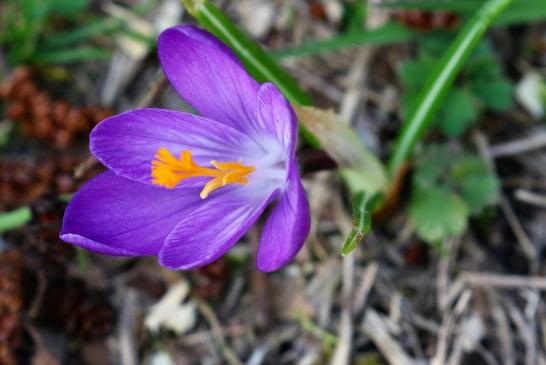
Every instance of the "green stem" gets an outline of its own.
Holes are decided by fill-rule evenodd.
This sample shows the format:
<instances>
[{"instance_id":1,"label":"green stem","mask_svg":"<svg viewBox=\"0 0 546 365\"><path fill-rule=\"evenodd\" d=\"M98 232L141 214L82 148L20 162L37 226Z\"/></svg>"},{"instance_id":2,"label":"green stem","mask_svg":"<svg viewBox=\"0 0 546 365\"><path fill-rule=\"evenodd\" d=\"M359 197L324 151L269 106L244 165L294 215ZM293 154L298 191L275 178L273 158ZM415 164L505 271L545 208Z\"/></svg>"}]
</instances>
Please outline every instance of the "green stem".
<instances>
[{"instance_id":1,"label":"green stem","mask_svg":"<svg viewBox=\"0 0 546 365\"><path fill-rule=\"evenodd\" d=\"M509 5L512 0L488 0L476 13L463 28L444 55L431 75L421 95L420 100L407 121L403 126L396 143L389 162L389 171L393 176L412 153L416 143L430 125L443 100L453 83L456 76L471 53L495 18Z\"/></svg>"}]
</instances>

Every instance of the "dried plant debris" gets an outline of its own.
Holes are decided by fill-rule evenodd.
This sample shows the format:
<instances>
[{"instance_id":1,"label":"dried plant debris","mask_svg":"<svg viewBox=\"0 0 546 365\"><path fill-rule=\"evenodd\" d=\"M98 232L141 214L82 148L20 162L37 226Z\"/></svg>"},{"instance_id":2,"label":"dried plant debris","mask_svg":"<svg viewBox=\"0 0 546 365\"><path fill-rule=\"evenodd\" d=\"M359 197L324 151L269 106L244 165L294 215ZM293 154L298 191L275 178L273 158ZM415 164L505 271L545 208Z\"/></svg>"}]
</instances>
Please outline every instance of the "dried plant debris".
<instances>
[{"instance_id":1,"label":"dried plant debris","mask_svg":"<svg viewBox=\"0 0 546 365\"><path fill-rule=\"evenodd\" d=\"M59 281L49 280L46 286L40 312L38 316L40 322L67 333L71 338L80 339L88 341L100 339L111 333L114 327L116 315L114 309L108 300L106 293L99 290L92 290L81 280L74 279L66 280Z\"/></svg>"},{"instance_id":2,"label":"dried plant debris","mask_svg":"<svg viewBox=\"0 0 546 365\"><path fill-rule=\"evenodd\" d=\"M73 193L82 183L103 169L98 166L94 166L77 179L74 175L76 168L82 164L86 159L85 155L64 153L52 158L44 156L0 156L0 210L12 209L35 201L45 194L55 194L59 195Z\"/></svg>"},{"instance_id":3,"label":"dried plant debris","mask_svg":"<svg viewBox=\"0 0 546 365\"><path fill-rule=\"evenodd\" d=\"M18 364L18 353L22 344L22 314L24 303L25 290L24 289L24 268L23 257L20 251L13 250L8 250L0 253L0 364L11 365Z\"/></svg>"},{"instance_id":4,"label":"dried plant debris","mask_svg":"<svg viewBox=\"0 0 546 365\"><path fill-rule=\"evenodd\" d=\"M41 89L34 79L32 69L21 67L14 70L10 75L0 86L0 99L4 99L7 103L6 114L7 118L20 124L26 136L32 137L54 146L60 150L72 145L80 139L85 139L92 127L113 113L111 109L97 106L77 107L65 100L54 100L45 90Z\"/></svg>"},{"instance_id":5,"label":"dried plant debris","mask_svg":"<svg viewBox=\"0 0 546 365\"><path fill-rule=\"evenodd\" d=\"M32 207L34 219L29 225L6 235L6 242L15 248L0 253L0 318L4 329L0 336L0 356L13 357L20 345L28 350L33 347L31 336L22 337L22 325L23 318L32 326L63 334L73 341L87 342L101 339L112 333L117 315L106 289L93 288L82 279L71 277L70 273L75 262L77 253L74 247L61 241L58 236L62 214L63 204L53 198L42 198L34 203Z\"/></svg>"}]
</instances>

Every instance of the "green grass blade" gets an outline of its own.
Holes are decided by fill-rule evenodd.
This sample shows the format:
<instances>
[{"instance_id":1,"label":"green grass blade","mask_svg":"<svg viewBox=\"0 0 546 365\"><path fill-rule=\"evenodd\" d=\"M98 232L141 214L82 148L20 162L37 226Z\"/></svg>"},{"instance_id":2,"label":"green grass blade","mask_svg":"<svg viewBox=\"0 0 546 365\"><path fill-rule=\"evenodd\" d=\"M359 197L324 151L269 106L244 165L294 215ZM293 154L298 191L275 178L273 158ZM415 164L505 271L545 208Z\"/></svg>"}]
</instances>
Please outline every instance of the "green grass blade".
<instances>
[{"instance_id":1,"label":"green grass blade","mask_svg":"<svg viewBox=\"0 0 546 365\"><path fill-rule=\"evenodd\" d=\"M41 47L46 48L64 46L77 43L88 40L94 37L110 33L123 28L124 24L122 19L108 18L95 21L75 29L49 36L45 39Z\"/></svg>"},{"instance_id":2,"label":"green grass blade","mask_svg":"<svg viewBox=\"0 0 546 365\"><path fill-rule=\"evenodd\" d=\"M323 40L308 42L299 47L281 50L271 53L275 58L280 59L290 57L297 57L313 55L327 52L331 52L340 49L365 45L382 45L406 41L416 37L418 33L408 29L400 24L387 24L377 29L371 30L366 30L354 31L342 34Z\"/></svg>"},{"instance_id":3,"label":"green grass blade","mask_svg":"<svg viewBox=\"0 0 546 365\"><path fill-rule=\"evenodd\" d=\"M510 4L511 0L488 0L463 27L458 35L438 63L431 75L418 99L417 105L411 113L409 118L404 124L397 140L389 162L389 171L393 175L411 154L416 143L430 125L443 100L453 83L456 76L494 19Z\"/></svg>"},{"instance_id":4,"label":"green grass blade","mask_svg":"<svg viewBox=\"0 0 546 365\"><path fill-rule=\"evenodd\" d=\"M466 12L475 11L483 2L483 0L408 0L397 0L393 1L385 1L375 4L376 7L385 8L405 10L415 9L416 10L443 11Z\"/></svg>"},{"instance_id":5,"label":"green grass blade","mask_svg":"<svg viewBox=\"0 0 546 365\"><path fill-rule=\"evenodd\" d=\"M57 50L38 51L34 54L32 61L37 64L57 64L79 62L100 59L105 59L110 57L111 52L107 49L96 47L83 46L76 48L68 48Z\"/></svg>"},{"instance_id":6,"label":"green grass blade","mask_svg":"<svg viewBox=\"0 0 546 365\"><path fill-rule=\"evenodd\" d=\"M280 59L291 57L303 57L332 52L342 49L367 45L383 45L399 43L417 38L420 34L396 23L391 23L373 30L361 30L344 33L326 39L306 42L300 46L292 48L283 49L272 52L273 57ZM507 10L498 16L493 23L494 26L503 26L540 21L546 19L546 8L544 0L519 0L510 5ZM463 13L470 13L477 11L483 1L463 0L446 2L435 0L427 1L399 1L391 3L382 3L378 5L391 8L451 11Z\"/></svg>"},{"instance_id":7,"label":"green grass blade","mask_svg":"<svg viewBox=\"0 0 546 365\"><path fill-rule=\"evenodd\" d=\"M15 229L29 222L32 218L32 210L28 207L24 207L8 212L0 213L0 232L6 231L11 229Z\"/></svg>"},{"instance_id":8,"label":"green grass blade","mask_svg":"<svg viewBox=\"0 0 546 365\"><path fill-rule=\"evenodd\" d=\"M247 69L259 82L270 81L274 83L291 102L303 105L308 105L312 104L312 99L305 91L301 89L295 80L283 69L276 63L272 57L268 54L257 44L235 26L217 7L207 0L182 0L183 4L190 13L197 19L202 26L220 38L235 51ZM303 138L313 146L319 146L318 139L302 126L300 129Z\"/></svg>"},{"instance_id":9,"label":"green grass blade","mask_svg":"<svg viewBox=\"0 0 546 365\"><path fill-rule=\"evenodd\" d=\"M513 4L512 4L494 21L494 25L504 26L508 25L541 21L546 20L546 2L543 0L515 0Z\"/></svg>"},{"instance_id":10,"label":"green grass blade","mask_svg":"<svg viewBox=\"0 0 546 365\"><path fill-rule=\"evenodd\" d=\"M432 0L404 0L381 2L376 6L401 10L408 9L438 11L449 11L461 13L466 13L470 14L476 12L483 4L484 0L452 0L448 1ZM494 20L493 25L509 25L519 23L525 23L538 21L546 18L546 4L544 0L514 0L505 11Z\"/></svg>"}]
</instances>

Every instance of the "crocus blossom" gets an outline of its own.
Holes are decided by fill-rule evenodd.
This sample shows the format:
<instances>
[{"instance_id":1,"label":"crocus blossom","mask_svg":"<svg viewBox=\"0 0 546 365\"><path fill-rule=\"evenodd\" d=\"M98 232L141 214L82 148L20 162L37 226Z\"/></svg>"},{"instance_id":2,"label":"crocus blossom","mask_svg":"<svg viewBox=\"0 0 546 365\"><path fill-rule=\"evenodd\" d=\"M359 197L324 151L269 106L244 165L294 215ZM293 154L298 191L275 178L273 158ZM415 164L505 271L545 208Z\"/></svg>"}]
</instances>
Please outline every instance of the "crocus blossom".
<instances>
[{"instance_id":1,"label":"crocus blossom","mask_svg":"<svg viewBox=\"0 0 546 365\"><path fill-rule=\"evenodd\" d=\"M90 136L90 149L97 159L110 170L86 183L75 195L67 207L60 236L63 240L98 253L122 256L156 255L161 265L176 270L196 268L216 260L238 241L270 204L274 203L261 235L256 259L258 270L275 271L292 260L301 247L309 231L310 221L308 204L299 175L295 155L297 124L293 110L276 86L271 83L260 84L247 73L231 50L211 34L192 26L178 26L166 30L159 36L158 53L164 73L179 95L198 112L200 116L178 111L150 108L132 110L106 119L96 126Z\"/></svg>"}]
</instances>

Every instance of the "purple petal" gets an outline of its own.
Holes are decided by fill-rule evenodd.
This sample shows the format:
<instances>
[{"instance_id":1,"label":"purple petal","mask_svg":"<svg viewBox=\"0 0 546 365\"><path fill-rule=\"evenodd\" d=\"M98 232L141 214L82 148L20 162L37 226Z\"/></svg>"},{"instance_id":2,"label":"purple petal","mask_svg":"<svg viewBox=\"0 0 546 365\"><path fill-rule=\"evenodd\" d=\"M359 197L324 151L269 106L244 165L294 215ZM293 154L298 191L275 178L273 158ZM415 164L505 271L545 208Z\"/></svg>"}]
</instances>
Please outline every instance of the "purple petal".
<instances>
[{"instance_id":1,"label":"purple petal","mask_svg":"<svg viewBox=\"0 0 546 365\"><path fill-rule=\"evenodd\" d=\"M271 83L266 83L261 86L258 95L258 122L261 129L266 131L273 136L293 155L295 152L295 145L297 129L297 119L289 103L276 86Z\"/></svg>"},{"instance_id":2,"label":"purple petal","mask_svg":"<svg viewBox=\"0 0 546 365\"><path fill-rule=\"evenodd\" d=\"M256 102L259 86L257 82L249 76L233 52L218 39L209 33L192 26L185 25L171 28L166 30L160 34L158 44L158 53L165 75L178 93L202 115L232 126L242 131L248 130L256 117Z\"/></svg>"},{"instance_id":3,"label":"purple petal","mask_svg":"<svg viewBox=\"0 0 546 365\"><path fill-rule=\"evenodd\" d=\"M243 154L244 146L252 142L243 134L228 126L205 118L185 113L167 110L150 108L134 110L108 118L97 125L91 133L90 148L97 159L115 173L129 179L151 184L151 164L157 151L161 147L167 148L174 156L179 157L182 150L190 150L195 161L199 164L208 165L211 160L230 161L248 160Z\"/></svg>"},{"instance_id":4,"label":"purple petal","mask_svg":"<svg viewBox=\"0 0 546 365\"><path fill-rule=\"evenodd\" d=\"M66 209L62 230L60 236L63 240L96 252L110 255L129 256L152 255L156 254L162 246L167 236L186 213L185 209L190 209L201 202L199 195L199 188L190 188L182 190L170 190L140 183L120 177L111 172L106 172L91 180L77 192Z\"/></svg>"},{"instance_id":5,"label":"purple petal","mask_svg":"<svg viewBox=\"0 0 546 365\"><path fill-rule=\"evenodd\" d=\"M165 267L176 270L182 270L191 269L211 263L224 254L227 250L233 246L258 218L265 208L276 194L275 192L252 198L245 195L244 187L226 186L219 190L217 195L206 199L204 203L184 218L175 228L167 238L165 244L159 253L160 263Z\"/></svg>"},{"instance_id":6,"label":"purple petal","mask_svg":"<svg viewBox=\"0 0 546 365\"><path fill-rule=\"evenodd\" d=\"M269 272L277 270L291 261L301 248L309 232L310 226L310 218L309 207L305 192L298 174L295 162L291 163L287 187L280 200L273 209L265 224L260 240L259 247L257 254L257 266L260 271Z\"/></svg>"}]
</instances>

